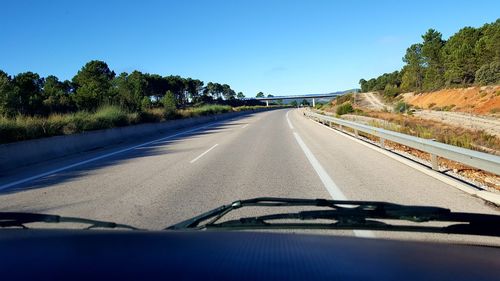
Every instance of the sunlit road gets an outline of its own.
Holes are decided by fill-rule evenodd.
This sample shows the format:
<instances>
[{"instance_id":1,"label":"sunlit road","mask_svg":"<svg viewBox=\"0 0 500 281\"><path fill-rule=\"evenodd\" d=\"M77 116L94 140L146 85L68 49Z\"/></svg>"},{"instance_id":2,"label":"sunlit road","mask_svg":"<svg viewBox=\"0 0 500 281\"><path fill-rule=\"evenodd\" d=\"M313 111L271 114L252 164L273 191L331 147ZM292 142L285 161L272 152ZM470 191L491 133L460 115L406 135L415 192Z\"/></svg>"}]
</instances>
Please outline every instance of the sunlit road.
<instances>
[{"instance_id":1,"label":"sunlit road","mask_svg":"<svg viewBox=\"0 0 500 281\"><path fill-rule=\"evenodd\" d=\"M258 113L217 123L154 143L7 188L0 192L0 211L20 211L39 212L115 221L149 229L160 229L215 207L240 199L266 196L388 201L396 203L439 206L461 211L500 214L497 209L486 204L481 200L464 193L324 126L315 123L303 117L299 110L284 109ZM99 156L110 152L153 140L153 138L128 142L120 145L12 171L1 176L0 186ZM438 239L438 235L418 235L413 234L357 232L345 231L340 234L363 236L392 237L420 237L430 240ZM439 236L449 240L461 240L456 236ZM176 131L155 137L158 139L181 131ZM494 241L492 237L476 241Z\"/></svg>"}]
</instances>

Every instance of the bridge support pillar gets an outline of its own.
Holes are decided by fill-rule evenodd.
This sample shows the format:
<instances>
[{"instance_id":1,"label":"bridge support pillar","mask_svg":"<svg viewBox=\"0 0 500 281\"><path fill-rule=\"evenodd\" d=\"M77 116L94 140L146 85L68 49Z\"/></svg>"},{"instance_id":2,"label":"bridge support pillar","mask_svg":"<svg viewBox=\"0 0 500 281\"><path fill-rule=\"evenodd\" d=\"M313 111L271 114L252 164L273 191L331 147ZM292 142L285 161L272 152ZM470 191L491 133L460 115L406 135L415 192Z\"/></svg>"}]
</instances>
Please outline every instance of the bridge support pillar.
<instances>
[{"instance_id":1,"label":"bridge support pillar","mask_svg":"<svg viewBox=\"0 0 500 281\"><path fill-rule=\"evenodd\" d=\"M315 98L312 99L312 105L314 109L315 106Z\"/></svg>"},{"instance_id":2,"label":"bridge support pillar","mask_svg":"<svg viewBox=\"0 0 500 281\"><path fill-rule=\"evenodd\" d=\"M269 102L270 101L266 100L266 107L269 107Z\"/></svg>"}]
</instances>

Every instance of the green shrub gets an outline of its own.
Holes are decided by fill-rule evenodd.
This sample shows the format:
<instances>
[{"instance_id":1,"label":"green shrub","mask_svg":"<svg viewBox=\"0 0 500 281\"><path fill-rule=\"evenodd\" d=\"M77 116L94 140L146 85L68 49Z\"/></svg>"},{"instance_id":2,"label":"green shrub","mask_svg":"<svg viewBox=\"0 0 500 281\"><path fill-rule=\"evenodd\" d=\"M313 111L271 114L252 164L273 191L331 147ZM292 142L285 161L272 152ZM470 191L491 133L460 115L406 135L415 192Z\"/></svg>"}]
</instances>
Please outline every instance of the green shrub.
<instances>
[{"instance_id":1,"label":"green shrub","mask_svg":"<svg viewBox=\"0 0 500 281\"><path fill-rule=\"evenodd\" d=\"M349 114L347 113L352 113L354 110L350 102L346 102L338 106L336 110L336 114L340 115Z\"/></svg>"},{"instance_id":2,"label":"green shrub","mask_svg":"<svg viewBox=\"0 0 500 281\"><path fill-rule=\"evenodd\" d=\"M152 103L150 98L145 96L141 101L141 110L144 111L150 109L152 107Z\"/></svg>"},{"instance_id":3,"label":"green shrub","mask_svg":"<svg viewBox=\"0 0 500 281\"><path fill-rule=\"evenodd\" d=\"M476 72L476 82L482 85L486 85L498 83L500 82L500 62L495 61L488 64L486 64L480 67Z\"/></svg>"},{"instance_id":4,"label":"green shrub","mask_svg":"<svg viewBox=\"0 0 500 281\"><path fill-rule=\"evenodd\" d=\"M394 112L403 113L408 111L411 107L411 105L402 101L399 101L394 107Z\"/></svg>"},{"instance_id":5,"label":"green shrub","mask_svg":"<svg viewBox=\"0 0 500 281\"><path fill-rule=\"evenodd\" d=\"M383 95L389 100L390 100L394 98L400 93L400 89L395 85L387 84L384 89Z\"/></svg>"},{"instance_id":6,"label":"green shrub","mask_svg":"<svg viewBox=\"0 0 500 281\"><path fill-rule=\"evenodd\" d=\"M168 118L175 118L177 112L176 111L177 108L176 101L174 94L170 91L167 91L164 97L160 101L163 106L164 110L165 117Z\"/></svg>"},{"instance_id":7,"label":"green shrub","mask_svg":"<svg viewBox=\"0 0 500 281\"><path fill-rule=\"evenodd\" d=\"M91 114L91 119L95 120L95 123L98 129L108 128L127 125L129 122L128 117L128 113L120 107L114 106L106 106L99 108L92 116Z\"/></svg>"}]
</instances>

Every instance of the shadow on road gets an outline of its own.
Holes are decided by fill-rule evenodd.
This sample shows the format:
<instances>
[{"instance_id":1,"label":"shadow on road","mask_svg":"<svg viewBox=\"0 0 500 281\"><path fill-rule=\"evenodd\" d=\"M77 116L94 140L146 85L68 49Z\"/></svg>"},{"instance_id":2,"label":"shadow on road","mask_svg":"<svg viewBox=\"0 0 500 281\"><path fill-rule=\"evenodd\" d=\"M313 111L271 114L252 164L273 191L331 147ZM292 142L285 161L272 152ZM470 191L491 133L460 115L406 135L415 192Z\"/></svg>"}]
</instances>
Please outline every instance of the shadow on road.
<instances>
[{"instance_id":1,"label":"shadow on road","mask_svg":"<svg viewBox=\"0 0 500 281\"><path fill-rule=\"evenodd\" d=\"M221 131L234 128L246 124L242 122L233 122L236 120L253 116L255 112L217 123L201 129L139 147L101 159L81 165L50 175L24 183L0 190L0 196L29 190L49 187L53 185L71 181L90 174L94 171L102 168L120 164L133 159L182 152L186 150L174 149L169 149L170 145L189 139L201 137L205 135L213 134ZM37 173L30 172L30 166L23 168L21 173L26 175L22 177L16 176L16 170L11 173L17 179L9 181L12 182L50 171L62 167L67 166L100 156L106 154L160 138L164 137L191 129L185 128L180 130L173 130L138 140L122 142L118 147L116 144L98 153L92 150L92 153L86 152L88 155L82 157L85 153L69 156L76 158L72 161L64 161L64 164L56 165L59 159L52 160L45 163L40 163L36 165L37 167L46 165L51 168L37 168ZM9 182L0 181L0 185L9 183Z\"/></svg>"}]
</instances>

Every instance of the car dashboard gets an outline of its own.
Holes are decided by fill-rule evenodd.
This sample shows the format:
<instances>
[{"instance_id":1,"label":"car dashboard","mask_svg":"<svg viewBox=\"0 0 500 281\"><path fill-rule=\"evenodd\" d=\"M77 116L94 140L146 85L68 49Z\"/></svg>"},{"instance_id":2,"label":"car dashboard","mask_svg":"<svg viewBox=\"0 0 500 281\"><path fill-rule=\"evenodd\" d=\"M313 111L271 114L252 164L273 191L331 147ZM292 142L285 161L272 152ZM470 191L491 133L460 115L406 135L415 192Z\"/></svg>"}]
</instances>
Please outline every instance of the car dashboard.
<instances>
[{"instance_id":1,"label":"car dashboard","mask_svg":"<svg viewBox=\"0 0 500 281\"><path fill-rule=\"evenodd\" d=\"M0 235L0 273L3 280L39 279L148 279L157 278L179 280L385 280L498 280L500 273L500 248L490 247L417 242L320 235L308 235L289 233L197 231L131 231L109 230L63 230L3 229Z\"/></svg>"}]
</instances>

